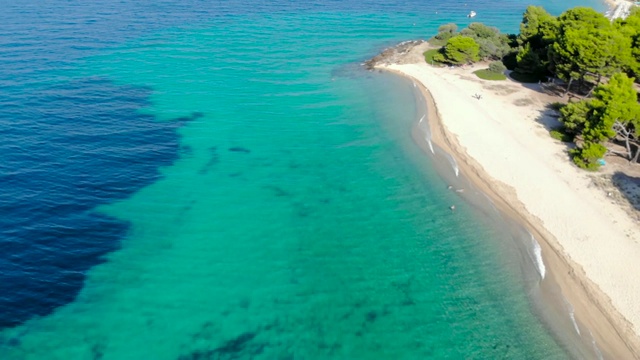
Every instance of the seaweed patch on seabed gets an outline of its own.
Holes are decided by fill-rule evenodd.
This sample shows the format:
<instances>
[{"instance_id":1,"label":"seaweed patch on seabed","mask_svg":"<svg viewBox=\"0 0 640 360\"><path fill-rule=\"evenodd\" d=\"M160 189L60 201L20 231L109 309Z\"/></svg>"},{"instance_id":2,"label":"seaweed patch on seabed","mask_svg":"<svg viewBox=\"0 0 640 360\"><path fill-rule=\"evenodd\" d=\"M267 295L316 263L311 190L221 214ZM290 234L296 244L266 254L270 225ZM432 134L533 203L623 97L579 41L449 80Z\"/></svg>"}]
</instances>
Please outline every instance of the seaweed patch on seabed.
<instances>
[{"instance_id":1,"label":"seaweed patch on seabed","mask_svg":"<svg viewBox=\"0 0 640 360\"><path fill-rule=\"evenodd\" d=\"M243 153L247 154L251 152L249 149L242 147L230 147L228 150L232 152Z\"/></svg>"},{"instance_id":2,"label":"seaweed patch on seabed","mask_svg":"<svg viewBox=\"0 0 640 360\"><path fill-rule=\"evenodd\" d=\"M278 186L274 185L266 185L262 188L272 191L275 196L278 197L286 197L291 195L290 193Z\"/></svg>"},{"instance_id":3,"label":"seaweed patch on seabed","mask_svg":"<svg viewBox=\"0 0 640 360\"><path fill-rule=\"evenodd\" d=\"M91 348L92 359L95 360L99 360L103 358L104 356L104 351L106 347L105 345L101 343L96 343L98 344L94 344Z\"/></svg>"},{"instance_id":4,"label":"seaweed patch on seabed","mask_svg":"<svg viewBox=\"0 0 640 360\"><path fill-rule=\"evenodd\" d=\"M171 120L171 123L175 124L175 126L180 127L184 126L187 123L201 118L204 117L204 113L200 112L192 112L190 115L186 116L179 117Z\"/></svg>"},{"instance_id":5,"label":"seaweed patch on seabed","mask_svg":"<svg viewBox=\"0 0 640 360\"><path fill-rule=\"evenodd\" d=\"M219 157L216 146L213 146L209 148L209 152L210 154L208 162L200 169L199 174L205 174L209 172L213 166L217 164L219 161Z\"/></svg>"},{"instance_id":6,"label":"seaweed patch on seabed","mask_svg":"<svg viewBox=\"0 0 640 360\"><path fill-rule=\"evenodd\" d=\"M411 286L413 281L413 277L412 277L403 282L397 281L392 281L391 285L397 289L403 295L404 299L400 305L407 306L415 305L415 302L412 296L411 292Z\"/></svg>"},{"instance_id":7,"label":"seaweed patch on seabed","mask_svg":"<svg viewBox=\"0 0 640 360\"><path fill-rule=\"evenodd\" d=\"M25 326L25 328L21 330L16 334L10 337L8 337L5 335L0 334L0 348L4 346L13 347L17 347L21 345L22 343L21 338L29 332L29 328Z\"/></svg>"},{"instance_id":8,"label":"seaweed patch on seabed","mask_svg":"<svg viewBox=\"0 0 640 360\"><path fill-rule=\"evenodd\" d=\"M252 358L262 353L267 344L263 342L256 342L254 340L258 334L257 332L245 332L236 337L225 342L215 349L201 350L194 351L189 354L180 356L177 360L216 360L229 359Z\"/></svg>"},{"instance_id":9,"label":"seaweed patch on seabed","mask_svg":"<svg viewBox=\"0 0 640 360\"><path fill-rule=\"evenodd\" d=\"M296 215L301 218L305 218L311 215L313 211L312 207L306 203L300 202L294 202L293 205L294 210Z\"/></svg>"}]
</instances>

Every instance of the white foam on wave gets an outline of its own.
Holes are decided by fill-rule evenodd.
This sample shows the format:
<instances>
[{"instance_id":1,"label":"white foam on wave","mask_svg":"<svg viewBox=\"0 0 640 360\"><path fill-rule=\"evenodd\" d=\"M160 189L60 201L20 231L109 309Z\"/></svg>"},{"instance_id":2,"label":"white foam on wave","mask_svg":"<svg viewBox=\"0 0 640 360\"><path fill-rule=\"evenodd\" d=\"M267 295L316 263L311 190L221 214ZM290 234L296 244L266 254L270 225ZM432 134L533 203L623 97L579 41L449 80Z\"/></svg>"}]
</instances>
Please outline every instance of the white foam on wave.
<instances>
[{"instance_id":1,"label":"white foam on wave","mask_svg":"<svg viewBox=\"0 0 640 360\"><path fill-rule=\"evenodd\" d=\"M535 239L532 234L530 234L533 246L534 263L535 261L537 268L537 269L542 279L544 279L546 274L546 268L543 261L542 255L542 251L540 245Z\"/></svg>"},{"instance_id":2,"label":"white foam on wave","mask_svg":"<svg viewBox=\"0 0 640 360\"><path fill-rule=\"evenodd\" d=\"M579 336L581 333L575 317L575 310L571 303L569 303L563 296L563 299L568 308L569 316L571 320L575 330Z\"/></svg>"},{"instance_id":3,"label":"white foam on wave","mask_svg":"<svg viewBox=\"0 0 640 360\"><path fill-rule=\"evenodd\" d=\"M592 334L590 330L589 329L589 333L592 339L592 344L595 352L599 360L604 360L604 357L602 353L598 347L596 343L596 341Z\"/></svg>"},{"instance_id":4,"label":"white foam on wave","mask_svg":"<svg viewBox=\"0 0 640 360\"><path fill-rule=\"evenodd\" d=\"M435 153L432 143L430 139L426 139L427 142L431 152L435 155Z\"/></svg>"},{"instance_id":5,"label":"white foam on wave","mask_svg":"<svg viewBox=\"0 0 640 360\"><path fill-rule=\"evenodd\" d=\"M456 177L459 177L459 168L457 162L453 156L449 154L448 153L448 158Z\"/></svg>"},{"instance_id":6,"label":"white foam on wave","mask_svg":"<svg viewBox=\"0 0 640 360\"><path fill-rule=\"evenodd\" d=\"M424 138L428 145L431 152L435 155L435 153L432 142L431 141L431 134L428 128L429 127L424 126L420 127L423 129L425 136ZM426 116L426 114L422 116L419 121L419 125L423 125L422 124ZM415 82L414 85L415 87Z\"/></svg>"},{"instance_id":7,"label":"white foam on wave","mask_svg":"<svg viewBox=\"0 0 640 360\"><path fill-rule=\"evenodd\" d=\"M571 303L567 301L567 299L562 295L562 299L566 306L568 310L569 317L571 320L573 325L576 332L580 337L584 338L584 336L582 335L575 317L575 310ZM604 360L604 357L601 351L597 345L596 341L591 331L592 330L587 329L589 336L591 340L592 347L597 359Z\"/></svg>"}]
</instances>

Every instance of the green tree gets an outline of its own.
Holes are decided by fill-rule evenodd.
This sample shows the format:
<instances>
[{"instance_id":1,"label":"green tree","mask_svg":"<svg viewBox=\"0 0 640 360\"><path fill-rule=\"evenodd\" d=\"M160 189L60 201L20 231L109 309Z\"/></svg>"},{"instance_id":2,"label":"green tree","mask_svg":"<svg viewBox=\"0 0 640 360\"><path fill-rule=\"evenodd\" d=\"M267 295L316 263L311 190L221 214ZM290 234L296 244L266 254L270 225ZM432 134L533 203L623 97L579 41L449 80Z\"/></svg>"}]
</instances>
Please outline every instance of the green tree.
<instances>
[{"instance_id":1,"label":"green tree","mask_svg":"<svg viewBox=\"0 0 640 360\"><path fill-rule=\"evenodd\" d=\"M510 40L508 34L503 34L495 27L490 27L478 22L474 22L460 32L460 35L470 37L479 45L479 57L482 59L500 60L511 51L509 44Z\"/></svg>"},{"instance_id":2,"label":"green tree","mask_svg":"<svg viewBox=\"0 0 640 360\"><path fill-rule=\"evenodd\" d=\"M591 100L584 100L577 102L569 103L560 109L561 118L560 118L564 125L565 131L573 135L578 135L582 133L587 117L589 117L591 113Z\"/></svg>"},{"instance_id":3,"label":"green tree","mask_svg":"<svg viewBox=\"0 0 640 360\"><path fill-rule=\"evenodd\" d=\"M455 23L450 23L442 25L438 28L438 32L434 37L434 39L438 40L435 42L440 42L440 44L444 43L452 37L456 35L458 27Z\"/></svg>"},{"instance_id":4,"label":"green tree","mask_svg":"<svg viewBox=\"0 0 640 360\"><path fill-rule=\"evenodd\" d=\"M624 36L617 36L613 30L610 21L603 15L590 8L576 7L565 12L558 19L558 31L555 41L549 49L549 57L553 70L559 78L569 82L567 92L573 81L578 79L582 83L587 74L595 74L600 76L612 73L615 69L619 70L621 61L617 50L624 48Z\"/></svg>"},{"instance_id":5,"label":"green tree","mask_svg":"<svg viewBox=\"0 0 640 360\"><path fill-rule=\"evenodd\" d=\"M632 160L631 142L637 141L638 132L640 128L640 105L637 100L638 95L633 84L633 78L629 78L623 73L618 73L613 75L607 84L599 86L594 92L594 99L591 104L595 110L592 123L586 133L585 138L589 137L602 141L616 136L624 141L626 149L626 157L630 160ZM636 150L636 161L638 155Z\"/></svg>"},{"instance_id":6,"label":"green tree","mask_svg":"<svg viewBox=\"0 0 640 360\"><path fill-rule=\"evenodd\" d=\"M479 22L475 22L468 25L468 29L473 33L475 37L489 39L497 37L500 35L500 31L495 27L491 27Z\"/></svg>"},{"instance_id":7,"label":"green tree","mask_svg":"<svg viewBox=\"0 0 640 360\"><path fill-rule=\"evenodd\" d=\"M538 76L542 76L546 71L545 63L540 57L539 52L533 50L530 43L526 43L519 51L516 56L517 66L516 71L523 74L529 74Z\"/></svg>"},{"instance_id":8,"label":"green tree","mask_svg":"<svg viewBox=\"0 0 640 360\"><path fill-rule=\"evenodd\" d=\"M602 158L606 154L607 150L602 144L590 142L586 142L580 147L572 150L570 153L572 156L574 163L580 167L589 170L596 171L600 166L598 160Z\"/></svg>"},{"instance_id":9,"label":"green tree","mask_svg":"<svg viewBox=\"0 0 640 360\"><path fill-rule=\"evenodd\" d=\"M523 15L523 19L520 26L520 33L517 38L517 43L519 46L516 57L517 63L515 70L520 73L534 75L540 78L548 72L549 61L548 58L548 47L554 42L557 32L558 23L556 18L548 13L544 8L536 6L529 6Z\"/></svg>"},{"instance_id":10,"label":"green tree","mask_svg":"<svg viewBox=\"0 0 640 360\"><path fill-rule=\"evenodd\" d=\"M629 16L624 19L616 19L614 26L619 33L627 38L631 43L631 58L627 64L630 71L636 74L640 74L640 8L634 6Z\"/></svg>"},{"instance_id":11,"label":"green tree","mask_svg":"<svg viewBox=\"0 0 640 360\"><path fill-rule=\"evenodd\" d=\"M520 33L518 37L518 43L521 45L530 44L530 45L534 51L543 49L546 51L547 46L554 41L557 30L557 19L546 11L543 7L537 6L528 6L523 16L523 19L520 25Z\"/></svg>"},{"instance_id":12,"label":"green tree","mask_svg":"<svg viewBox=\"0 0 640 360\"><path fill-rule=\"evenodd\" d=\"M638 141L640 134L640 105L637 100L638 95L634 88L633 79L622 73L617 73L612 76L607 84L600 85L595 89L593 99L569 104L561 109L561 118L567 131L580 134L584 143L572 152L574 162L581 167L589 169L598 169L597 160L606 153L606 148L603 143L617 136L625 143L626 153L624 154L629 160L636 161L640 153ZM631 147L632 143L637 147L634 157Z\"/></svg>"},{"instance_id":13,"label":"green tree","mask_svg":"<svg viewBox=\"0 0 640 360\"><path fill-rule=\"evenodd\" d=\"M636 121L640 116L640 106L637 100L637 93L634 88L633 83L633 79L622 73L617 73L610 78L609 83L598 86L594 92L594 98L590 103L594 113L587 120L583 134L585 140L600 142L607 140L615 136L616 132L613 128L615 123L626 124L631 124Z\"/></svg>"},{"instance_id":14,"label":"green tree","mask_svg":"<svg viewBox=\"0 0 640 360\"><path fill-rule=\"evenodd\" d=\"M457 35L447 41L447 42L443 49L443 53L445 61L457 65L474 62L479 60L479 46L474 39L465 36Z\"/></svg>"}]
</instances>

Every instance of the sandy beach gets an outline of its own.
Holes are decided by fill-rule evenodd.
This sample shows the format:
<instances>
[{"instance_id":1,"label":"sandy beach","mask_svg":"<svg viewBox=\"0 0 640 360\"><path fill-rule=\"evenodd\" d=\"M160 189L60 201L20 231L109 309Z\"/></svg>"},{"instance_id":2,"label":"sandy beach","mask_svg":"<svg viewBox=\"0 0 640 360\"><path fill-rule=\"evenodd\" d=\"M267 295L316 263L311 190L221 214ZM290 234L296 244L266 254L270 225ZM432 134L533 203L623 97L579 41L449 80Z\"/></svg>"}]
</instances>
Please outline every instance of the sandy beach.
<instances>
[{"instance_id":1,"label":"sandy beach","mask_svg":"<svg viewBox=\"0 0 640 360\"><path fill-rule=\"evenodd\" d=\"M413 79L417 85L423 86L429 109L427 116L433 133L433 141L456 158L464 175L470 178L502 211L523 224L541 244L549 281L555 281L562 290L562 294L575 310L576 320L592 333L598 347L607 358L623 359L640 358L640 230L640 225L632 210L612 200L610 193L594 185L593 175L574 166L568 158L566 145L551 138L544 124L555 121L545 105L561 99L541 92L538 84L522 84L511 81L487 81L477 78L472 72L479 68L437 68L426 64L421 55L428 44L422 44L414 48L396 63L376 66Z\"/></svg>"}]
</instances>

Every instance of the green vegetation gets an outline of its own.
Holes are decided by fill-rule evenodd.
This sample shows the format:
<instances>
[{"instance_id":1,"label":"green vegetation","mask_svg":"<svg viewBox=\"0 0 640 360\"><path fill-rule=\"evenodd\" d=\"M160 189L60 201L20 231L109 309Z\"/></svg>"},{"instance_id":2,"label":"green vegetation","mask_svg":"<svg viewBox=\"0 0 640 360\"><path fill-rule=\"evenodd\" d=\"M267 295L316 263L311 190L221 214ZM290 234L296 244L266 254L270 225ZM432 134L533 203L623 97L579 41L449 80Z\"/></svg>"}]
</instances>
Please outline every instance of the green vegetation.
<instances>
[{"instance_id":1,"label":"green vegetation","mask_svg":"<svg viewBox=\"0 0 640 360\"><path fill-rule=\"evenodd\" d=\"M516 71L512 71L509 75L510 78L521 83L538 83L540 80L541 82L540 77L534 74L529 74L521 73Z\"/></svg>"},{"instance_id":2,"label":"green vegetation","mask_svg":"<svg viewBox=\"0 0 640 360\"><path fill-rule=\"evenodd\" d=\"M435 56L440 53L440 49L430 49L423 53L425 60L428 64L434 65L435 64L439 64L439 62L434 60L434 56Z\"/></svg>"},{"instance_id":3,"label":"green vegetation","mask_svg":"<svg viewBox=\"0 0 640 360\"><path fill-rule=\"evenodd\" d=\"M489 64L489 66L488 70L491 72L498 74L502 74L507 70L504 64L500 61L494 61Z\"/></svg>"},{"instance_id":4,"label":"green vegetation","mask_svg":"<svg viewBox=\"0 0 640 360\"><path fill-rule=\"evenodd\" d=\"M579 148L574 149L569 152L575 164L581 168L592 171L595 171L599 169L600 165L601 164L597 161L604 156L607 150L606 147L601 144L595 143L586 143Z\"/></svg>"},{"instance_id":5,"label":"green vegetation","mask_svg":"<svg viewBox=\"0 0 640 360\"><path fill-rule=\"evenodd\" d=\"M438 32L435 36L428 40L429 43L435 46L444 46L449 39L454 36L457 32L457 25L453 23L442 25L438 28Z\"/></svg>"},{"instance_id":6,"label":"green vegetation","mask_svg":"<svg viewBox=\"0 0 640 360\"><path fill-rule=\"evenodd\" d=\"M433 45L442 46L441 54L431 58L433 61L456 65L460 65L474 62L482 60L500 60L504 57L512 52L510 44L513 42L512 36L500 33L497 28L487 26L481 23L471 23L468 27L458 32L456 24L447 24L440 26L436 35L428 41Z\"/></svg>"},{"instance_id":7,"label":"green vegetation","mask_svg":"<svg viewBox=\"0 0 640 360\"><path fill-rule=\"evenodd\" d=\"M550 132L550 136L555 139L564 142L568 143L573 142L574 138L571 134L567 133L565 129L562 127L554 129L553 128Z\"/></svg>"},{"instance_id":8,"label":"green vegetation","mask_svg":"<svg viewBox=\"0 0 640 360\"><path fill-rule=\"evenodd\" d=\"M479 60L479 45L472 38L460 35L455 35L448 40L442 49L442 51L433 56L433 60L442 63L448 63L456 65L461 65L475 62Z\"/></svg>"},{"instance_id":9,"label":"green vegetation","mask_svg":"<svg viewBox=\"0 0 640 360\"><path fill-rule=\"evenodd\" d=\"M522 79L522 82L537 82L542 79L547 75L549 66L548 49L549 45L553 43L556 36L557 20L541 7L535 6L529 6L523 15L523 19L520 26L520 33L516 38L516 45L514 48L516 55L516 66L512 75L513 79Z\"/></svg>"},{"instance_id":10,"label":"green vegetation","mask_svg":"<svg viewBox=\"0 0 640 360\"><path fill-rule=\"evenodd\" d=\"M599 168L597 160L606 154L607 149L604 145L607 141L616 138L623 142L626 152L619 154L626 157L631 161L637 161L640 151L638 140L640 136L640 105L637 100L637 93L634 88L633 79L622 73L616 73L609 80L607 84L597 86L593 93L593 98L582 100L578 102L568 104L560 110L561 118L567 133L581 137L583 141L572 153L574 161L578 166L592 170ZM635 143L635 155L632 150L631 143Z\"/></svg>"},{"instance_id":11,"label":"green vegetation","mask_svg":"<svg viewBox=\"0 0 640 360\"><path fill-rule=\"evenodd\" d=\"M501 61L495 61L490 63L488 69L483 69L475 71L474 70L474 74L480 78L486 80L506 80L507 76L503 73L506 71L506 67L504 65Z\"/></svg>"},{"instance_id":12,"label":"green vegetation","mask_svg":"<svg viewBox=\"0 0 640 360\"><path fill-rule=\"evenodd\" d=\"M489 27L481 23L471 23L471 24L460 32L460 35L468 37L474 40L479 45L479 58L483 60L501 60L506 55L511 52L510 41L508 34L501 34L497 28L493 27Z\"/></svg>"},{"instance_id":13,"label":"green vegetation","mask_svg":"<svg viewBox=\"0 0 640 360\"><path fill-rule=\"evenodd\" d=\"M474 72L474 74L478 76L480 78L486 80L506 80L507 76L501 73L497 73L493 72L488 69L482 69Z\"/></svg>"},{"instance_id":14,"label":"green vegetation","mask_svg":"<svg viewBox=\"0 0 640 360\"><path fill-rule=\"evenodd\" d=\"M425 54L426 61L460 65L480 61L493 61L488 68L474 72L479 78L491 80L504 79L505 68L512 70L508 75L518 82L535 83L553 80L554 86L564 92L563 97L569 92L582 100L566 104L556 103L553 108L559 111L562 128L551 130L549 135L562 141L576 141L576 148L570 152L575 164L585 169L596 170L600 165L600 160L606 153L614 153L636 163L640 157L640 107L633 79L640 76L640 10L634 9L628 17L611 22L602 14L588 7L574 7L557 17L550 15L543 7L529 6L523 15L519 34L502 34L495 28L479 23L473 23L458 32L454 23L440 26L438 34L429 41L443 47ZM620 146L610 146L615 143Z\"/></svg>"}]
</instances>

